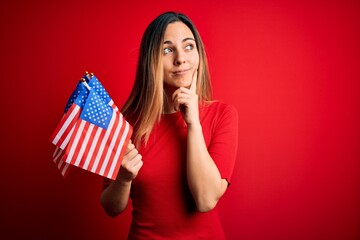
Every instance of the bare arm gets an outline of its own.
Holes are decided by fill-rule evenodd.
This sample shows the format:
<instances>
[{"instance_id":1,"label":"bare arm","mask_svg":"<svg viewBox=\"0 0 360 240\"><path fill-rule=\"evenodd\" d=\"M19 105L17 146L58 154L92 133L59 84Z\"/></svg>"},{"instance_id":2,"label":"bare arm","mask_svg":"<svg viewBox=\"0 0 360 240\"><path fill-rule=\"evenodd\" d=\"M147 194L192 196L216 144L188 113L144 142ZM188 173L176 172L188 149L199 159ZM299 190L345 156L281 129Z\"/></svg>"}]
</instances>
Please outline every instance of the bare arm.
<instances>
[{"instance_id":1,"label":"bare arm","mask_svg":"<svg viewBox=\"0 0 360 240\"><path fill-rule=\"evenodd\" d=\"M223 195L227 189L228 183L226 180L221 178L220 172L209 154L206 146L200 124L188 126L187 153L187 177L190 190L196 202L198 210L201 212L206 212L212 210L216 205L218 201Z\"/></svg>"},{"instance_id":2,"label":"bare arm","mask_svg":"<svg viewBox=\"0 0 360 240\"><path fill-rule=\"evenodd\" d=\"M134 145L130 142L127 148L127 152L125 154L116 180L113 181L107 188L103 190L100 200L102 206L107 214L112 217L115 217L126 209L128 203L131 186L132 181L137 175L139 171L143 164L142 157L138 152Z\"/></svg>"},{"instance_id":3,"label":"bare arm","mask_svg":"<svg viewBox=\"0 0 360 240\"><path fill-rule=\"evenodd\" d=\"M189 188L196 203L198 211L203 212L212 210L216 205L218 201L225 192L227 188L228 184L226 180L222 179L219 171L208 151L205 143L199 118L198 107L198 97L196 93L197 71L194 71L192 83L189 89L181 87L174 92L172 98L175 111L181 110L184 119L188 126L187 149L187 176Z\"/></svg>"}]
</instances>

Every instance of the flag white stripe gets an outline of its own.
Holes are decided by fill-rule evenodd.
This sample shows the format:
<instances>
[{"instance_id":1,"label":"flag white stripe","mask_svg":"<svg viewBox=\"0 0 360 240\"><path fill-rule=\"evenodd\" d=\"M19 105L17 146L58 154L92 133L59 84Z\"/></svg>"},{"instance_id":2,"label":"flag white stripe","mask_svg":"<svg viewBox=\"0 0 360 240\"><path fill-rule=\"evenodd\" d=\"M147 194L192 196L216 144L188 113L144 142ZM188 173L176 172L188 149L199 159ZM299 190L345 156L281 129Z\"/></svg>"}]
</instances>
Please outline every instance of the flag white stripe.
<instances>
[{"instance_id":1,"label":"flag white stripe","mask_svg":"<svg viewBox=\"0 0 360 240\"><path fill-rule=\"evenodd\" d=\"M113 115L111 119L111 121L105 134L100 146L99 151L97 155L93 166L91 170L91 171L95 173L100 160L102 154L104 150L107 140L109 136L112 131L113 126L116 118L114 115L115 115L115 111L113 111Z\"/></svg>"},{"instance_id":2,"label":"flag white stripe","mask_svg":"<svg viewBox=\"0 0 360 240\"><path fill-rule=\"evenodd\" d=\"M119 110L118 107L114 104L113 100L109 100L111 101L108 103L111 107L113 107L116 112L120 111Z\"/></svg>"},{"instance_id":3,"label":"flag white stripe","mask_svg":"<svg viewBox=\"0 0 360 240\"><path fill-rule=\"evenodd\" d=\"M68 155L65 161L66 163L70 163L71 164L72 159L77 146L79 142L79 139L83 130L85 123L85 121L81 121L78 131L76 133L74 141L74 144L72 145Z\"/></svg>"},{"instance_id":4,"label":"flag white stripe","mask_svg":"<svg viewBox=\"0 0 360 240\"><path fill-rule=\"evenodd\" d=\"M86 157L85 163L83 167L86 171L87 170L94 152L96 146L99 139L99 137L102 131L102 128L98 128L95 135L93 140L92 143L92 144L88 152L87 159Z\"/></svg>"},{"instance_id":5,"label":"flag white stripe","mask_svg":"<svg viewBox=\"0 0 360 240\"><path fill-rule=\"evenodd\" d=\"M117 149L117 151L114 157L114 161L113 161L107 177L110 178L112 178L113 173L115 169L116 163L120 160L119 157L120 154L123 147L124 143L129 131L129 126L128 122L125 121L125 129L123 134L122 135L119 145ZM122 159L121 160L122 162Z\"/></svg>"},{"instance_id":6,"label":"flag white stripe","mask_svg":"<svg viewBox=\"0 0 360 240\"><path fill-rule=\"evenodd\" d=\"M65 163L65 165L62 171L61 172L62 175L64 176L70 165L70 164Z\"/></svg>"},{"instance_id":7,"label":"flag white stripe","mask_svg":"<svg viewBox=\"0 0 360 240\"><path fill-rule=\"evenodd\" d=\"M57 165L58 169L61 169L62 164L63 166L63 161L59 160Z\"/></svg>"},{"instance_id":8,"label":"flag white stripe","mask_svg":"<svg viewBox=\"0 0 360 240\"><path fill-rule=\"evenodd\" d=\"M58 159L61 155L63 150L59 149L61 150L56 151L58 150L54 150L57 152L53 159L54 162L57 163L59 159Z\"/></svg>"},{"instance_id":9,"label":"flag white stripe","mask_svg":"<svg viewBox=\"0 0 360 240\"><path fill-rule=\"evenodd\" d=\"M60 146L61 149L65 150L65 149L68 144L68 142L69 142L75 128L76 124L74 124L74 125L69 133L66 137L62 144Z\"/></svg>"},{"instance_id":10,"label":"flag white stripe","mask_svg":"<svg viewBox=\"0 0 360 240\"><path fill-rule=\"evenodd\" d=\"M76 159L74 164L75 166L79 166L80 161L84 153L87 146L87 144L88 142L94 127L93 123L92 125L91 123L90 125L87 132L86 133L84 140L82 144L78 155Z\"/></svg>"},{"instance_id":11,"label":"flag white stripe","mask_svg":"<svg viewBox=\"0 0 360 240\"><path fill-rule=\"evenodd\" d=\"M75 105L75 107L68 118L67 119L52 142L53 144L57 144L57 143L61 138L61 137L71 122L74 118L77 113L80 109L81 108L77 105Z\"/></svg>"},{"instance_id":12,"label":"flag white stripe","mask_svg":"<svg viewBox=\"0 0 360 240\"><path fill-rule=\"evenodd\" d=\"M56 147L53 154L53 158L55 158L55 157L58 153L59 149L60 148L56 146Z\"/></svg>"},{"instance_id":13,"label":"flag white stripe","mask_svg":"<svg viewBox=\"0 0 360 240\"><path fill-rule=\"evenodd\" d=\"M111 155L113 151L114 146L116 142L121 129L122 124L123 120L121 115L116 114L115 116L118 117L118 116L120 117L119 122L116 127L114 135L112 139L111 140L110 146L108 148L105 159L104 160L101 168L99 174L102 175L103 175L105 170L107 166Z\"/></svg>"},{"instance_id":14,"label":"flag white stripe","mask_svg":"<svg viewBox=\"0 0 360 240\"><path fill-rule=\"evenodd\" d=\"M63 177L66 173L69 167L69 164L64 162L61 158L62 158L64 151L58 147L56 147L56 148L53 155L53 162L55 163L57 167L61 172L61 173Z\"/></svg>"}]
</instances>

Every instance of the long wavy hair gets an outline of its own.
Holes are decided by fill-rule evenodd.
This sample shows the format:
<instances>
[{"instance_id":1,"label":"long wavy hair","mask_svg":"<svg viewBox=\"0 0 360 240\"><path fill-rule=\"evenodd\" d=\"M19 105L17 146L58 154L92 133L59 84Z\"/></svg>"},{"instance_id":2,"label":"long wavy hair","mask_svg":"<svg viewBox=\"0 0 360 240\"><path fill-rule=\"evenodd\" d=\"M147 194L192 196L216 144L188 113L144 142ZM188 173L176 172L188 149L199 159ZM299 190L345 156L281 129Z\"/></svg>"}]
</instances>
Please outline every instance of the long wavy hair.
<instances>
[{"instance_id":1,"label":"long wavy hair","mask_svg":"<svg viewBox=\"0 0 360 240\"><path fill-rule=\"evenodd\" d=\"M121 111L125 118L129 120L133 126L134 131L133 140L137 147L142 143L147 143L150 134L155 123L159 121L164 111L164 103L166 96L163 87L163 68L162 63L164 34L168 24L176 22L182 22L190 29L194 36L199 55L198 77L197 84L197 94L200 102L212 101L212 93L206 53L199 33L192 21L185 15L181 13L171 12L167 12L160 15L151 22L145 31L141 41L135 80L132 90L129 97L125 103Z\"/></svg>"}]
</instances>

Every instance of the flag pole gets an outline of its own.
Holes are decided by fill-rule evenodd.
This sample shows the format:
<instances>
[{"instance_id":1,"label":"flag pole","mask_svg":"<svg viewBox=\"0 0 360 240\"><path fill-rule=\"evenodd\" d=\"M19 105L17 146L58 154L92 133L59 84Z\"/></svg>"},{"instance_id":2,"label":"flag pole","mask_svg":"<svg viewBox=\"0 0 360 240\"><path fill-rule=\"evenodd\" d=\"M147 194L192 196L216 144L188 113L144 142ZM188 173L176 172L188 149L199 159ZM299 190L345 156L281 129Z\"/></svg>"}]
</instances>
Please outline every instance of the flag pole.
<instances>
[{"instance_id":1,"label":"flag pole","mask_svg":"<svg viewBox=\"0 0 360 240\"><path fill-rule=\"evenodd\" d=\"M82 83L90 92L91 88L86 81L85 78L82 78L78 81L82 82Z\"/></svg>"},{"instance_id":2,"label":"flag pole","mask_svg":"<svg viewBox=\"0 0 360 240\"><path fill-rule=\"evenodd\" d=\"M90 75L88 71L85 71L85 77L84 75L86 82L89 82L92 77L92 75Z\"/></svg>"}]
</instances>

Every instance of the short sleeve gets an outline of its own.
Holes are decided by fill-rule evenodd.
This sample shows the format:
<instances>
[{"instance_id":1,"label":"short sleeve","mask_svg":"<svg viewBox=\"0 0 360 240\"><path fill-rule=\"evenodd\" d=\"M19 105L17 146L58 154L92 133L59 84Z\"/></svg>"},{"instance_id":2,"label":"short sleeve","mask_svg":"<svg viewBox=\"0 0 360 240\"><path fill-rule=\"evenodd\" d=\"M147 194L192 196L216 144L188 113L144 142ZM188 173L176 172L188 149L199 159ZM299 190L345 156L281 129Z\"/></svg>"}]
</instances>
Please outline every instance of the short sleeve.
<instances>
[{"instance_id":1,"label":"short sleeve","mask_svg":"<svg viewBox=\"0 0 360 240\"><path fill-rule=\"evenodd\" d=\"M238 141L238 114L236 110L233 106L229 105L225 105L225 107L221 109L217 109L220 111L217 121L214 125L214 128L210 144L208 148L209 153L218 168L222 178L227 180L229 183L232 175L235 163L237 151Z\"/></svg>"}]
</instances>

